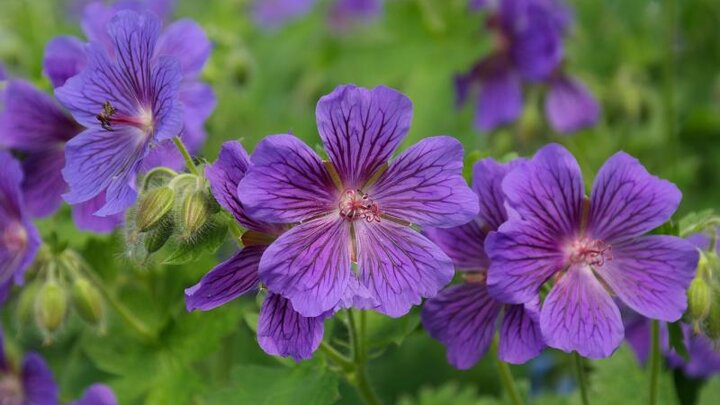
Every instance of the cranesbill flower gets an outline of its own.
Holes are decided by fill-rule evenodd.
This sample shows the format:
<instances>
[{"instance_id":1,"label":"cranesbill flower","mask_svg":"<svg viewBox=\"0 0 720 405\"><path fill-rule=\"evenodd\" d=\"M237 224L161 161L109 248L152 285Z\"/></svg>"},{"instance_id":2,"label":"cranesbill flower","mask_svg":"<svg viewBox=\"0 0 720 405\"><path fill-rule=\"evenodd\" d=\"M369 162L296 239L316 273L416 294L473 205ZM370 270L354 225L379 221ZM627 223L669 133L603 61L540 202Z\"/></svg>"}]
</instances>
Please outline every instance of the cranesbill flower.
<instances>
[{"instance_id":1,"label":"cranesbill flower","mask_svg":"<svg viewBox=\"0 0 720 405\"><path fill-rule=\"evenodd\" d=\"M508 219L501 187L501 183L506 174L520 163L520 158L503 165L489 158L477 162L474 167L472 188L479 197L480 213L472 222L453 228L428 228L423 231L451 257L456 268L464 272L464 283L447 288L425 303L422 313L422 321L429 334L443 343L448 349L448 360L454 366L461 369L471 368L486 352L495 334L497 317L504 312L503 320L501 324L498 355L502 360L512 363L523 363L539 354L544 346L539 327L539 298L526 305L505 305L489 295L486 283L486 272L490 262L484 250L484 242L488 233L495 230Z\"/></svg>"},{"instance_id":2,"label":"cranesbill flower","mask_svg":"<svg viewBox=\"0 0 720 405\"><path fill-rule=\"evenodd\" d=\"M566 351L576 351L586 357L596 358L609 356L623 339L623 327L618 307L612 297L616 297L627 306L646 317L667 321L675 321L681 317L686 307L686 290L694 275L698 259L697 249L685 240L671 236L645 234L668 220L681 201L681 193L674 184L651 175L637 160L621 151L610 158L598 172L589 198L585 198L582 176L577 161L564 147L552 143L538 151L534 158L507 175L502 185L507 204L518 213L487 238L485 247L491 262L488 274L489 292L502 302L523 303L531 301L546 282L552 281L553 285L543 303L540 318L542 334L547 345Z\"/></svg>"},{"instance_id":3,"label":"cranesbill flower","mask_svg":"<svg viewBox=\"0 0 720 405\"><path fill-rule=\"evenodd\" d=\"M40 237L29 216L25 209L25 202L21 190L23 175L20 164L6 151L0 151L0 197L0 296L6 295L11 283L22 284L24 275L34 258L40 243Z\"/></svg>"},{"instance_id":4,"label":"cranesbill flower","mask_svg":"<svg viewBox=\"0 0 720 405\"><path fill-rule=\"evenodd\" d=\"M70 405L117 405L118 401L114 393L110 388L103 384L94 384L87 388L80 399L74 402L70 403Z\"/></svg>"},{"instance_id":5,"label":"cranesbill flower","mask_svg":"<svg viewBox=\"0 0 720 405\"><path fill-rule=\"evenodd\" d=\"M256 0L252 7L252 14L255 21L260 25L267 28L276 28L284 25L293 20L303 16L310 12L317 2L316 0ZM335 0L331 7L329 17L330 24L333 28L342 29L356 22L368 21L380 14L382 5L381 0Z\"/></svg>"},{"instance_id":6,"label":"cranesbill flower","mask_svg":"<svg viewBox=\"0 0 720 405\"><path fill-rule=\"evenodd\" d=\"M450 227L466 223L477 214L477 197L467 186L461 175L463 152L459 141L449 137L430 137L408 149L387 166L387 162L406 134L411 121L412 107L409 99L397 91L384 87L370 90L346 84L320 99L316 111L317 125L330 161L324 163L313 150L292 135L269 136L258 145L252 157L252 165L237 190L249 216L272 223L300 223L296 227L284 233L268 248L259 265L260 278L271 290L289 299L295 309L304 316L318 316L339 306L370 308L395 317L404 315L424 297L434 296L440 288L449 282L453 274L452 262L442 250L408 225Z\"/></svg>"},{"instance_id":7,"label":"cranesbill flower","mask_svg":"<svg viewBox=\"0 0 720 405\"><path fill-rule=\"evenodd\" d=\"M51 371L41 356L35 353L30 353L25 356L19 368L15 367L5 355L3 331L0 327L0 398L3 404L21 405L26 404L56 405L60 403L59 399L58 388Z\"/></svg>"},{"instance_id":8,"label":"cranesbill flower","mask_svg":"<svg viewBox=\"0 0 720 405\"><path fill-rule=\"evenodd\" d=\"M71 190L63 196L71 204L84 202L105 193L106 202L95 214L103 217L121 212L132 204L136 198L135 179L152 146L179 134L182 128L182 108L179 98L179 87L182 76L180 64L176 58L168 56L154 56L160 33L160 20L151 13L140 14L130 11L120 11L109 23L108 32L113 40L115 48L114 56L110 56L101 45L92 42L88 47L88 64L82 72L72 77L55 91L57 97L72 114L75 119L87 129L66 144L66 165L62 173Z\"/></svg>"},{"instance_id":9,"label":"cranesbill flower","mask_svg":"<svg viewBox=\"0 0 720 405\"><path fill-rule=\"evenodd\" d=\"M238 184L245 175L249 165L249 158L241 144L233 141L224 144L216 163L206 168L206 175L210 183L213 194L222 207L232 214L238 223L248 230L243 235L243 247L229 259L215 267L202 278L199 283L185 291L187 311L197 310L208 311L259 288L258 265L268 245L285 230L285 226L261 222L248 217L237 193ZM263 350L272 355L291 356L297 360L309 358L322 341L324 316L316 317L303 317L295 311L288 300L279 295L269 292L263 304L258 322L258 341Z\"/></svg>"}]
</instances>

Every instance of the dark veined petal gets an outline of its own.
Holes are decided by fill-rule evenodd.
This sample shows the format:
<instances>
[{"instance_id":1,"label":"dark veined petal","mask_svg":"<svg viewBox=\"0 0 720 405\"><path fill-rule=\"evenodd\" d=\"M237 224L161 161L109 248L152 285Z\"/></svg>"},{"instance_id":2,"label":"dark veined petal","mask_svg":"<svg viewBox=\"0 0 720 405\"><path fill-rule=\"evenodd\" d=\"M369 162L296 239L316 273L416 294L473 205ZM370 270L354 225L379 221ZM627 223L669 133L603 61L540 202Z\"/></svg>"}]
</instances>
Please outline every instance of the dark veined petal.
<instances>
[{"instance_id":1,"label":"dark veined petal","mask_svg":"<svg viewBox=\"0 0 720 405\"><path fill-rule=\"evenodd\" d=\"M478 220L474 220L463 225L452 228L424 228L423 233L433 242L437 245L452 259L453 263L458 270L478 271L487 270L490 263L484 248L484 244L487 234L483 224Z\"/></svg>"},{"instance_id":2,"label":"dark veined petal","mask_svg":"<svg viewBox=\"0 0 720 405\"><path fill-rule=\"evenodd\" d=\"M630 239L643 234L665 223L676 210L682 197L680 190L672 183L649 174L638 160L623 152L618 152L605 162L595 178L591 195L588 231L593 237L610 243Z\"/></svg>"},{"instance_id":3,"label":"dark veined petal","mask_svg":"<svg viewBox=\"0 0 720 405\"><path fill-rule=\"evenodd\" d=\"M576 160L568 150L557 144L550 144L539 150L531 161L521 164L507 175L503 181L502 187L508 204L517 211L521 218L549 239L553 239L559 243L565 239L574 236L580 227L584 192L584 188L580 169Z\"/></svg>"},{"instance_id":4,"label":"dark veined petal","mask_svg":"<svg viewBox=\"0 0 720 405\"><path fill-rule=\"evenodd\" d=\"M62 203L62 194L67 187L61 172L65 164L65 156L62 147L55 147L42 151L28 153L22 163L23 170L25 174L22 187L28 212L34 217L43 217L54 213Z\"/></svg>"},{"instance_id":5,"label":"dark veined petal","mask_svg":"<svg viewBox=\"0 0 720 405\"><path fill-rule=\"evenodd\" d=\"M622 301L635 311L646 317L671 322L678 320L684 312L687 306L686 291L695 275L699 255L697 250L690 242L676 237L653 235L612 246L613 259L605 261L604 265L595 269L596 272Z\"/></svg>"},{"instance_id":6,"label":"dark veined petal","mask_svg":"<svg viewBox=\"0 0 720 405\"><path fill-rule=\"evenodd\" d=\"M170 24L161 35L155 51L156 55L168 55L174 57L180 62L182 71L184 77L193 77L199 73L209 57L212 45L201 26L189 19L181 19Z\"/></svg>"},{"instance_id":7,"label":"dark veined petal","mask_svg":"<svg viewBox=\"0 0 720 405\"><path fill-rule=\"evenodd\" d=\"M316 0L254 0L252 7L252 15L255 22L260 25L266 28L276 28L281 26L296 18L308 13L316 2Z\"/></svg>"},{"instance_id":8,"label":"dark veined petal","mask_svg":"<svg viewBox=\"0 0 720 405\"><path fill-rule=\"evenodd\" d=\"M368 190L370 197L379 204L380 212L424 226L449 227L465 224L478 214L478 197L471 190L462 176L463 156L462 145L454 138L442 136L426 138L403 152Z\"/></svg>"},{"instance_id":9,"label":"dark veined petal","mask_svg":"<svg viewBox=\"0 0 720 405\"><path fill-rule=\"evenodd\" d=\"M447 349L447 357L450 364L459 369L471 369L487 351L495 334L495 323L501 309L502 305L489 296L485 284L473 283L467 283L449 287L426 302L421 313L423 326L431 336L445 345Z\"/></svg>"},{"instance_id":10,"label":"dark veined petal","mask_svg":"<svg viewBox=\"0 0 720 405\"><path fill-rule=\"evenodd\" d=\"M25 398L31 404L54 405L59 404L59 397L58 388L51 371L43 359L37 353L30 353L26 355L22 365L22 381L25 392Z\"/></svg>"},{"instance_id":11,"label":"dark veined petal","mask_svg":"<svg viewBox=\"0 0 720 405\"><path fill-rule=\"evenodd\" d=\"M70 405L117 405L118 401L113 391L107 386L103 384L93 384L85 390L82 397L77 401L71 403Z\"/></svg>"},{"instance_id":12,"label":"dark veined petal","mask_svg":"<svg viewBox=\"0 0 720 405\"><path fill-rule=\"evenodd\" d=\"M268 247L260 262L259 271L261 281L267 285L268 289L289 299L294 309L304 316L311 317L318 316L336 307L345 296L351 275L350 262L350 236L348 223L338 216L326 216L303 223L284 233Z\"/></svg>"},{"instance_id":13,"label":"dark veined petal","mask_svg":"<svg viewBox=\"0 0 720 405\"><path fill-rule=\"evenodd\" d=\"M85 44L77 38L70 36L61 36L53 38L46 46L43 61L43 67L45 75L49 78L54 88L63 85L67 79L76 75L85 67L87 60Z\"/></svg>"},{"instance_id":14,"label":"dark veined petal","mask_svg":"<svg viewBox=\"0 0 720 405\"><path fill-rule=\"evenodd\" d=\"M554 286L544 301L540 317L540 323L543 337L547 345L567 352L576 351L582 356L595 359L609 356L621 344L624 334L624 329L618 307L593 274L591 268L584 266L571 266L566 273Z\"/></svg>"},{"instance_id":15,"label":"dark veined petal","mask_svg":"<svg viewBox=\"0 0 720 405\"><path fill-rule=\"evenodd\" d=\"M475 116L475 126L481 130L490 131L502 125L510 123L518 119L522 111L523 103L522 89L520 79L517 74L510 70L506 69L495 73L483 81L480 91Z\"/></svg>"},{"instance_id":16,"label":"dark veined petal","mask_svg":"<svg viewBox=\"0 0 720 405\"><path fill-rule=\"evenodd\" d=\"M260 220L275 223L299 222L337 209L338 192L327 170L316 153L299 139L291 135L275 135L267 137L257 145L251 159L252 165L239 184L238 191L242 203L249 215Z\"/></svg>"},{"instance_id":17,"label":"dark veined petal","mask_svg":"<svg viewBox=\"0 0 720 405\"><path fill-rule=\"evenodd\" d=\"M113 206L115 212L107 212L103 215L115 214L130 206L136 193L131 187L138 164L147 152L147 146L146 135L138 129L131 127L123 127L113 131L107 131L103 129L88 129L67 143L65 151L66 155L66 165L63 171L63 175L71 190L63 196L71 205L86 201L107 190L106 204L103 208ZM126 195L130 187L130 196Z\"/></svg>"},{"instance_id":18,"label":"dark veined petal","mask_svg":"<svg viewBox=\"0 0 720 405\"><path fill-rule=\"evenodd\" d=\"M319 346L324 334L324 322L325 316L311 317L305 317L293 309L291 302L277 294L269 293L262 305L258 321L257 334L259 345L266 353L284 357L289 356L298 361L310 358L314 352Z\"/></svg>"},{"instance_id":19,"label":"dark veined petal","mask_svg":"<svg viewBox=\"0 0 720 405\"><path fill-rule=\"evenodd\" d=\"M0 145L25 151L44 150L50 148L62 147L62 143L70 139L83 129L71 119L50 96L39 90L29 83L21 80L11 80L5 90L5 109L0 116Z\"/></svg>"},{"instance_id":20,"label":"dark veined petal","mask_svg":"<svg viewBox=\"0 0 720 405\"><path fill-rule=\"evenodd\" d=\"M437 246L421 234L406 226L383 220L384 221L369 223L362 221L353 222L356 241L358 272L360 283L368 288L378 305L375 310L392 317L404 316L413 306L421 303L421 299L435 296L441 288L451 281L454 271L451 259Z\"/></svg>"},{"instance_id":21,"label":"dark veined petal","mask_svg":"<svg viewBox=\"0 0 720 405\"><path fill-rule=\"evenodd\" d=\"M498 350L498 357L503 361L514 364L521 364L526 362L540 354L545 345L543 340L539 322L540 312L540 308L539 298L537 298L526 305L505 305L505 314L500 329L500 334Z\"/></svg>"},{"instance_id":22,"label":"dark veined petal","mask_svg":"<svg viewBox=\"0 0 720 405\"><path fill-rule=\"evenodd\" d=\"M487 224L488 230L496 230L509 218L505 206L505 198L502 189L502 182L506 175L513 169L519 166L525 160L521 158L517 158L507 163L500 163L491 158L487 158L479 161L473 166L473 174L472 189L479 196L480 211L478 215L483 224Z\"/></svg>"},{"instance_id":23,"label":"dark veined petal","mask_svg":"<svg viewBox=\"0 0 720 405\"><path fill-rule=\"evenodd\" d=\"M158 59L151 72L152 81L151 90L154 96L152 103L153 118L155 123L153 134L156 142L170 139L176 136L180 136L183 128L183 107L179 97L179 90L180 82L182 78L181 73L177 60L171 57L162 57Z\"/></svg>"},{"instance_id":24,"label":"dark veined petal","mask_svg":"<svg viewBox=\"0 0 720 405\"><path fill-rule=\"evenodd\" d=\"M275 229L268 224L257 221L251 218L246 214L243 206L238 197L238 184L245 175L250 163L248 155L240 142L236 141L230 141L223 144L217 161L212 165L206 166L206 176L210 184L212 192L217 201L227 210L232 213L235 218L240 224L249 229L261 232L276 233Z\"/></svg>"},{"instance_id":25,"label":"dark veined petal","mask_svg":"<svg viewBox=\"0 0 720 405\"><path fill-rule=\"evenodd\" d=\"M575 79L567 77L563 77L551 81L550 88L545 100L545 113L550 123L554 130L560 133L571 133L595 125L598 120L600 112L600 107L598 103L584 84Z\"/></svg>"},{"instance_id":26,"label":"dark veined petal","mask_svg":"<svg viewBox=\"0 0 720 405\"><path fill-rule=\"evenodd\" d=\"M258 266L266 246L248 246L243 248L229 259L218 265L209 272L195 285L185 290L186 307L188 311L199 310L206 311L216 308L250 291L257 289L259 283L258 272Z\"/></svg>"},{"instance_id":27,"label":"dark veined petal","mask_svg":"<svg viewBox=\"0 0 720 405\"><path fill-rule=\"evenodd\" d=\"M331 94L322 97L317 105L316 112L317 125L325 148L343 183L347 189L361 189L381 166L387 162L409 130L412 117L412 103L406 96L395 90L381 86L370 90L350 85L338 86Z\"/></svg>"},{"instance_id":28,"label":"dark veined petal","mask_svg":"<svg viewBox=\"0 0 720 405\"><path fill-rule=\"evenodd\" d=\"M537 296L539 289L552 275L563 267L564 256L557 242L531 223L518 220L510 220L501 226L498 232L491 232L486 239L485 250L490 260L490 266L488 270L488 287L492 295L502 302L520 304L528 302Z\"/></svg>"},{"instance_id":29,"label":"dark veined petal","mask_svg":"<svg viewBox=\"0 0 720 405\"><path fill-rule=\"evenodd\" d=\"M102 234L110 233L123 224L125 217L123 212L106 216L98 216L94 214L106 205L106 194L103 192L89 200L76 204L72 205L72 214L73 220L78 229L92 232Z\"/></svg>"}]
</instances>

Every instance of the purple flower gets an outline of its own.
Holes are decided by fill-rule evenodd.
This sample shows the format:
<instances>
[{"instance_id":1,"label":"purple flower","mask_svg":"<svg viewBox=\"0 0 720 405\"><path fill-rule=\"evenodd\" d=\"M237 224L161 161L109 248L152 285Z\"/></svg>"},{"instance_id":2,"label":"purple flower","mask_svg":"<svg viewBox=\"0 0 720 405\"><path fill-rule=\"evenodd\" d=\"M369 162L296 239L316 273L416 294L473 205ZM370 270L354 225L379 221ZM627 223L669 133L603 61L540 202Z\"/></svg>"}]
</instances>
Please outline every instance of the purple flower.
<instances>
[{"instance_id":1,"label":"purple flower","mask_svg":"<svg viewBox=\"0 0 720 405\"><path fill-rule=\"evenodd\" d=\"M101 384L94 384L87 388L80 399L70 404L71 405L117 405L118 401L115 395L111 389L105 385Z\"/></svg>"},{"instance_id":2,"label":"purple flower","mask_svg":"<svg viewBox=\"0 0 720 405\"><path fill-rule=\"evenodd\" d=\"M43 359L37 353L30 353L25 356L19 369L15 368L5 355L3 333L0 328L0 396L3 404L20 405L24 404L53 405L59 404L58 389L51 371Z\"/></svg>"},{"instance_id":3,"label":"purple flower","mask_svg":"<svg viewBox=\"0 0 720 405\"><path fill-rule=\"evenodd\" d=\"M199 309L205 311L213 309L251 291L257 290L259 286L258 265L268 245L284 231L287 227L260 222L248 217L237 193L238 184L248 170L249 160L247 153L239 142L228 142L223 145L217 163L206 168L206 175L210 183L213 194L219 203L247 230L243 236L244 247L229 259L215 267L202 278L199 283L185 291L187 311ZM303 317L295 311L289 301L279 295L269 293L262 306L258 323L258 341L263 350L272 355L291 356L297 360L309 358L319 345L323 335L323 321L328 314L318 317Z\"/></svg>"},{"instance_id":4,"label":"purple flower","mask_svg":"<svg viewBox=\"0 0 720 405\"><path fill-rule=\"evenodd\" d=\"M252 14L255 21L260 25L267 28L278 28L293 20L301 17L310 12L317 2L316 0L255 0L252 7ZM362 22L370 20L380 14L382 5L381 0L335 0L331 7L329 17L330 25L336 29L342 29L356 22Z\"/></svg>"},{"instance_id":5,"label":"purple flower","mask_svg":"<svg viewBox=\"0 0 720 405\"><path fill-rule=\"evenodd\" d=\"M552 78L549 82L549 90L546 96L545 105L545 111L550 124L555 131L565 134L574 132L584 128L593 126L597 121L599 117L600 109L599 105L585 85L575 79L561 75L562 76Z\"/></svg>"},{"instance_id":6,"label":"purple flower","mask_svg":"<svg viewBox=\"0 0 720 405\"><path fill-rule=\"evenodd\" d=\"M25 209L25 204L21 189L23 174L20 164L6 151L0 151L0 197L0 291L4 291L0 295L6 295L9 288L9 284L12 280L17 284L22 284L25 272L33 260L40 244L40 238Z\"/></svg>"},{"instance_id":7,"label":"purple flower","mask_svg":"<svg viewBox=\"0 0 720 405\"><path fill-rule=\"evenodd\" d=\"M598 172L589 198L585 198L582 176L576 159L560 145L552 144L541 149L532 160L522 165L506 176L502 185L507 204L518 213L488 237L485 245L491 264L488 273L488 285L491 294L502 302L525 303L534 299L542 285L549 281L554 284L543 303L539 320L545 344L566 351L576 351L585 357L596 358L609 356L623 339L623 327L618 307L612 299L611 294L633 310L647 317L667 321L677 321L686 309L686 290L694 275L699 254L692 244L675 236L643 235L667 221L676 209L681 199L681 193L673 183L651 176L636 159L621 151L610 158Z\"/></svg>"},{"instance_id":8,"label":"purple flower","mask_svg":"<svg viewBox=\"0 0 720 405\"><path fill-rule=\"evenodd\" d=\"M443 229L428 227L425 231L429 238L444 250L451 258L458 269L465 272L465 282L446 289L426 302L422 312L422 321L430 335L442 342L448 349L448 360L454 366L461 369L471 368L486 352L495 334L497 317L504 311L504 317L500 329L499 356L502 360L512 363L523 363L539 354L544 346L538 322L539 312L539 298L526 305L504 305L489 295L486 283L486 272L490 262L484 250L484 242L488 233L495 230L508 219L501 187L502 179L521 162L517 160L502 165L491 159L485 159L476 163L473 172L473 189L479 197L480 213L473 221L459 227Z\"/></svg>"},{"instance_id":9,"label":"purple flower","mask_svg":"<svg viewBox=\"0 0 720 405\"><path fill-rule=\"evenodd\" d=\"M317 316L339 307L355 306L374 309L394 317L404 315L424 297L434 296L440 288L449 282L453 274L452 262L442 250L408 225L412 223L423 226L450 227L466 223L477 214L477 197L467 186L461 175L463 152L459 141L449 137L427 138L401 154L388 166L387 162L407 133L411 121L412 107L410 100L399 92L385 87L378 87L372 90L346 85L321 98L317 106L316 115L320 135L330 160L325 162L310 148L292 135L269 136L258 145L252 157L252 165L237 189L249 216L272 223L300 223L272 243L262 258L259 267L260 278L270 290L289 299L296 310L305 316Z\"/></svg>"},{"instance_id":10,"label":"purple flower","mask_svg":"<svg viewBox=\"0 0 720 405\"><path fill-rule=\"evenodd\" d=\"M62 174L71 190L63 196L71 204L85 202L105 193L105 203L94 215L106 216L122 212L132 204L136 198L135 179L152 147L179 134L182 128L182 106L179 100L179 87L182 76L180 64L175 57L154 54L160 35L160 20L151 13L140 14L130 11L121 11L109 22L108 31L115 45L114 56L110 56L101 45L92 42L88 48L88 63L83 71L67 80L63 86L56 89L55 94L78 122L88 128L66 144L66 164Z\"/></svg>"}]
</instances>

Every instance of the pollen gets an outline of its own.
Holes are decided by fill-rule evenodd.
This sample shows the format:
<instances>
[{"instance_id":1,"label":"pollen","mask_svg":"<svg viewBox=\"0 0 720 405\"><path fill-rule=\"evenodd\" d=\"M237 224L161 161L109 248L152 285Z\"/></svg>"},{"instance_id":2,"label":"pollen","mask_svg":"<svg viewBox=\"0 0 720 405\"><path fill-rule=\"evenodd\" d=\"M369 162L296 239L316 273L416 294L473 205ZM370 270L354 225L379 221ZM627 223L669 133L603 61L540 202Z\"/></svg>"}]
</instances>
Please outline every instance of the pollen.
<instances>
[{"instance_id":1,"label":"pollen","mask_svg":"<svg viewBox=\"0 0 720 405\"><path fill-rule=\"evenodd\" d=\"M601 240L595 240L587 238L580 238L575 240L568 246L567 253L568 260L574 264L584 264L592 266L601 267L608 261L613 260L612 246Z\"/></svg>"},{"instance_id":2,"label":"pollen","mask_svg":"<svg viewBox=\"0 0 720 405\"><path fill-rule=\"evenodd\" d=\"M360 190L346 190L342 195L338 206L339 210L340 216L349 221L354 221L358 219L362 219L368 222L379 222L381 214L379 204L373 201L367 193L364 193Z\"/></svg>"},{"instance_id":3,"label":"pollen","mask_svg":"<svg viewBox=\"0 0 720 405\"><path fill-rule=\"evenodd\" d=\"M20 252L27 246L28 236L24 227L19 222L12 222L5 228L0 236L3 245L5 245L10 252Z\"/></svg>"}]
</instances>

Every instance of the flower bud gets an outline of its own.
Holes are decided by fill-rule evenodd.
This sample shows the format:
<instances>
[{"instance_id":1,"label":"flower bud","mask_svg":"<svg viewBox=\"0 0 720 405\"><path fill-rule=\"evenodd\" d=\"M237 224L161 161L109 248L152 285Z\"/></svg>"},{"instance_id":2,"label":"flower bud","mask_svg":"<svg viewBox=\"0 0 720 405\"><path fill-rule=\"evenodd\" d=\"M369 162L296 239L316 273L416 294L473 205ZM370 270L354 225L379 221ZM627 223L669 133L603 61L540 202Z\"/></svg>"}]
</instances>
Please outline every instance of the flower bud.
<instances>
[{"instance_id":1,"label":"flower bud","mask_svg":"<svg viewBox=\"0 0 720 405\"><path fill-rule=\"evenodd\" d=\"M16 310L16 315L21 324L28 324L33 318L35 299L40 289L41 284L37 282L32 282L21 289Z\"/></svg>"},{"instance_id":2,"label":"flower bud","mask_svg":"<svg viewBox=\"0 0 720 405\"><path fill-rule=\"evenodd\" d=\"M136 220L136 224L140 232L145 232L151 229L161 222L168 214L174 205L175 197L174 191L169 187L164 186L153 189L143 196L138 205Z\"/></svg>"},{"instance_id":3,"label":"flower bud","mask_svg":"<svg viewBox=\"0 0 720 405\"><path fill-rule=\"evenodd\" d=\"M206 193L203 191L195 191L186 195L181 208L180 219L183 233L182 238L189 239L194 235L205 225L208 220L210 215Z\"/></svg>"},{"instance_id":4,"label":"flower bud","mask_svg":"<svg viewBox=\"0 0 720 405\"><path fill-rule=\"evenodd\" d=\"M165 221L157 227L151 230L145 234L144 245L148 255L156 252L164 246L172 235L175 228L174 221L170 220Z\"/></svg>"},{"instance_id":5,"label":"flower bud","mask_svg":"<svg viewBox=\"0 0 720 405\"><path fill-rule=\"evenodd\" d=\"M72 291L72 295L74 307L78 315L87 322L92 325L97 325L104 319L104 306L102 297L99 292L87 279L79 278L74 281Z\"/></svg>"},{"instance_id":6,"label":"flower bud","mask_svg":"<svg viewBox=\"0 0 720 405\"><path fill-rule=\"evenodd\" d=\"M51 334L58 330L63 324L67 311L68 300L64 289L56 280L48 280L41 288L38 293L35 300L35 319L38 325L43 331Z\"/></svg>"},{"instance_id":7,"label":"flower bud","mask_svg":"<svg viewBox=\"0 0 720 405\"><path fill-rule=\"evenodd\" d=\"M711 288L705 280L701 276L697 276L692 281L688 290L688 311L690 318L694 321L701 321L705 319L709 313L712 300L712 293Z\"/></svg>"}]
</instances>

